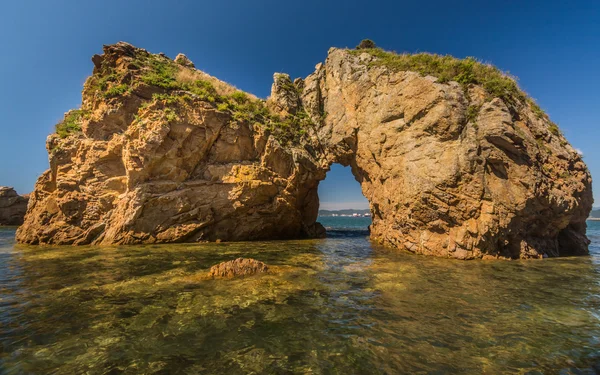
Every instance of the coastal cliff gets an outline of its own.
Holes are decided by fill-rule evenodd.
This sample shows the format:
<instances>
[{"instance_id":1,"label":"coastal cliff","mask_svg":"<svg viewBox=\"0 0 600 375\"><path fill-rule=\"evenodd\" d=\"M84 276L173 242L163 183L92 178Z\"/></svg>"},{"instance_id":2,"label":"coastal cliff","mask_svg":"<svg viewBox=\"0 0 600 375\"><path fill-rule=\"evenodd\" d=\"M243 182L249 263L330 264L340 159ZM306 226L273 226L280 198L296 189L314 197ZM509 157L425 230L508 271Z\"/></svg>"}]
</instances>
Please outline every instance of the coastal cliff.
<instances>
[{"instance_id":1,"label":"coastal cliff","mask_svg":"<svg viewBox=\"0 0 600 375\"><path fill-rule=\"evenodd\" d=\"M352 50L331 48L324 64L318 64L310 76L292 81L288 75L276 73L270 96L265 102L202 72L183 54L174 60L122 43L104 47L104 54L93 56L94 72L84 85L81 108L68 112L47 141L50 167L37 181L23 226L17 231L17 241L32 244L119 244L320 237L325 231L316 221L319 203L316 189L333 162L350 167L370 205L372 215L371 238L385 245L417 253L462 259L483 258L535 258L588 253L585 221L592 207L591 177L579 154L570 146L558 128L538 106L519 89L514 80L494 68L471 59L462 60L429 54L397 55L374 48Z\"/></svg>"},{"instance_id":2,"label":"coastal cliff","mask_svg":"<svg viewBox=\"0 0 600 375\"><path fill-rule=\"evenodd\" d=\"M0 186L0 225L11 225L9 226L20 225L23 223L27 208L28 202L28 196L21 196L11 187Z\"/></svg>"}]
</instances>

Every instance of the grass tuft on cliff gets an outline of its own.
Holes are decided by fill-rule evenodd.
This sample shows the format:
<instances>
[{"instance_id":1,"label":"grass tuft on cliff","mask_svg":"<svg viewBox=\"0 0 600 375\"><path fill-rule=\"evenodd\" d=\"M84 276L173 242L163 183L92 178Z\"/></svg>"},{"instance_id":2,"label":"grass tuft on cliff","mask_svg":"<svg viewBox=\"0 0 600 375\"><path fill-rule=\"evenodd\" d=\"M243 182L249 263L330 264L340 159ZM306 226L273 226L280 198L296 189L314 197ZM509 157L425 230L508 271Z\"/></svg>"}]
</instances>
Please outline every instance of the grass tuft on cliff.
<instances>
[{"instance_id":1,"label":"grass tuft on cliff","mask_svg":"<svg viewBox=\"0 0 600 375\"><path fill-rule=\"evenodd\" d=\"M122 95L130 90L130 87L126 84L121 84L110 87L104 94L105 99L106 98L110 98L115 97Z\"/></svg>"},{"instance_id":2,"label":"grass tuft on cliff","mask_svg":"<svg viewBox=\"0 0 600 375\"><path fill-rule=\"evenodd\" d=\"M160 58L152 56L141 62L146 64L149 69L147 69L141 78L146 84L159 87L166 89L180 89L182 84L176 81L176 74L178 69L174 62L170 61L165 58Z\"/></svg>"},{"instance_id":3,"label":"grass tuft on cliff","mask_svg":"<svg viewBox=\"0 0 600 375\"><path fill-rule=\"evenodd\" d=\"M169 60L151 55L137 63L143 68L141 79L144 83L171 91L178 90L190 93L202 100L210 102L220 111L229 112L235 121L244 121L263 128L271 133L280 143L285 144L296 142L306 133L308 128L312 123L307 114L301 111L294 115L290 114L284 117L271 113L262 100L250 96L242 91L235 91L231 93L221 95L210 81L199 79L190 79L182 80L178 79L183 68L179 67ZM154 99L162 100L167 104L173 104L180 100L182 94L171 95L167 94L155 94Z\"/></svg>"},{"instance_id":4,"label":"grass tuft on cliff","mask_svg":"<svg viewBox=\"0 0 600 375\"><path fill-rule=\"evenodd\" d=\"M445 56L427 53L409 54L399 54L378 48L363 48L356 50L348 50L353 54L358 55L366 52L377 58L370 63L371 66L384 66L395 71L413 71L424 75L430 75L438 78L438 82L443 83L455 81L463 85L475 84L480 85L493 97L498 97L510 103L517 101L525 102L527 97L518 87L516 78L504 73L497 68L489 64L485 64L472 57L460 59L447 55Z\"/></svg>"},{"instance_id":5,"label":"grass tuft on cliff","mask_svg":"<svg viewBox=\"0 0 600 375\"><path fill-rule=\"evenodd\" d=\"M65 138L72 134L81 132L81 124L84 118L88 116L88 112L83 110L72 110L68 112L62 122L55 125L56 132L61 138Z\"/></svg>"},{"instance_id":6,"label":"grass tuft on cliff","mask_svg":"<svg viewBox=\"0 0 600 375\"><path fill-rule=\"evenodd\" d=\"M408 53L399 54L374 47L369 49L371 41L366 40L366 44L362 42L355 50L347 50L352 54L357 56L365 52L376 58L368 64L372 66L383 66L395 71L412 71L417 72L424 76L428 75L436 77L439 83L446 83L452 81L457 82L466 88L470 84L479 85L484 88L488 95L488 99L500 98L507 103L514 104L520 103L528 106L538 119L543 119L549 122L549 131L556 136L562 136L559 127L554 122L550 121L549 117L538 104L518 87L517 78L503 72L493 65L484 63L473 57L468 57L464 59L459 59L452 56L427 53L408 54ZM475 112L468 113L469 120L474 120Z\"/></svg>"}]
</instances>

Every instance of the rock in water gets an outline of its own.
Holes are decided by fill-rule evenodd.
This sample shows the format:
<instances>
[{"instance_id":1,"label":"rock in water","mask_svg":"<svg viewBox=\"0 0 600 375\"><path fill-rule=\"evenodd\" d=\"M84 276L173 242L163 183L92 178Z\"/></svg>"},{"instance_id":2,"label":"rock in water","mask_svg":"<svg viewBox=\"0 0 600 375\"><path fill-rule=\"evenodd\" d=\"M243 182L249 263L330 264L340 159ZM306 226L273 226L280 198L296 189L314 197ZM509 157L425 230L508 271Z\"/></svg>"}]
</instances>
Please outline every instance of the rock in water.
<instances>
[{"instance_id":1,"label":"rock in water","mask_svg":"<svg viewBox=\"0 0 600 375\"><path fill-rule=\"evenodd\" d=\"M18 195L16 191L11 187L0 186L0 225L20 225L23 223L28 203L28 197Z\"/></svg>"},{"instance_id":2,"label":"rock in water","mask_svg":"<svg viewBox=\"0 0 600 375\"><path fill-rule=\"evenodd\" d=\"M234 260L218 264L212 267L209 272L209 277L232 278L230 277L249 275L266 272L268 271L267 265L254 259L244 258L238 258Z\"/></svg>"},{"instance_id":3,"label":"rock in water","mask_svg":"<svg viewBox=\"0 0 600 375\"><path fill-rule=\"evenodd\" d=\"M396 55L374 48L351 50L331 48L325 63L317 65L314 72L303 80L276 73L271 97L265 102L189 66L123 43L104 47L104 54L94 56L95 72L85 83L81 109L68 112L47 143L51 167L37 181L23 226L17 231L18 242L34 244L114 244L275 239L322 236L324 230L316 221L319 204L317 189L333 162L350 167L370 205L372 217L371 238L385 245L417 253L462 259L483 258L535 258L588 253L585 221L592 207L591 177L585 163L543 111L517 87L516 82L493 67L478 62L431 55Z\"/></svg>"}]
</instances>

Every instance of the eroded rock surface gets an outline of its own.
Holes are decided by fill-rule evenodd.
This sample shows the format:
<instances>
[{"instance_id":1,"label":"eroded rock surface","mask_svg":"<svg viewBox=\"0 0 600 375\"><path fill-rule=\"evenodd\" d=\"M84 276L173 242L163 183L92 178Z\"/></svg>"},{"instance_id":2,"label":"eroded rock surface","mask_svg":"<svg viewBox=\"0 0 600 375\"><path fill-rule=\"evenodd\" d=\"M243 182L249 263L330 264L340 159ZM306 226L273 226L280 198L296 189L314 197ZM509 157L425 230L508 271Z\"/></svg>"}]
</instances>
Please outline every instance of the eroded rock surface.
<instances>
[{"instance_id":1,"label":"eroded rock surface","mask_svg":"<svg viewBox=\"0 0 600 375\"><path fill-rule=\"evenodd\" d=\"M195 67L192 61L184 54L180 53L181 54L178 54L174 60L176 63L182 65L186 67L195 68Z\"/></svg>"},{"instance_id":2,"label":"eroded rock surface","mask_svg":"<svg viewBox=\"0 0 600 375\"><path fill-rule=\"evenodd\" d=\"M371 238L386 245L418 253L462 259L481 258L531 258L588 253L585 222L592 205L591 178L586 165L546 115L527 97L499 91L495 81L478 84L460 77L461 83L380 63L386 60L376 53L331 49L325 63L316 65L315 72L303 80L276 73L271 96L265 103L193 68L180 58L179 64L124 43L105 47L103 55L94 55L95 73L85 84L81 110L67 115L61 129L73 122L75 130L48 137L50 168L38 180L24 225L17 231L20 243L97 244L269 239L322 236L323 228L316 222L318 207L317 187L333 162L350 166L372 208Z\"/></svg>"},{"instance_id":3,"label":"eroded rock surface","mask_svg":"<svg viewBox=\"0 0 600 375\"><path fill-rule=\"evenodd\" d=\"M319 137L327 142L326 148L333 151L335 160L351 165L371 206L373 217L371 237L385 244L415 252L463 259L489 257L523 258L587 253L586 220L592 204L591 177L580 156L566 141L547 117L536 114L529 103L510 102L497 98L486 99L479 86L471 85L467 90L455 82L441 84L433 77L411 72L392 72L384 67L370 65L371 55L350 55L344 50L332 50L325 66L315 73L319 78L328 125L321 129Z\"/></svg>"},{"instance_id":4,"label":"eroded rock surface","mask_svg":"<svg viewBox=\"0 0 600 375\"><path fill-rule=\"evenodd\" d=\"M27 210L28 200L28 196L21 196L11 187L0 186L0 225L22 225Z\"/></svg>"},{"instance_id":5,"label":"eroded rock surface","mask_svg":"<svg viewBox=\"0 0 600 375\"><path fill-rule=\"evenodd\" d=\"M268 271L268 267L265 263L249 258L237 258L237 259L221 263L211 267L209 271L209 277L216 278L228 278L240 276L252 275L258 273L263 273Z\"/></svg>"}]
</instances>

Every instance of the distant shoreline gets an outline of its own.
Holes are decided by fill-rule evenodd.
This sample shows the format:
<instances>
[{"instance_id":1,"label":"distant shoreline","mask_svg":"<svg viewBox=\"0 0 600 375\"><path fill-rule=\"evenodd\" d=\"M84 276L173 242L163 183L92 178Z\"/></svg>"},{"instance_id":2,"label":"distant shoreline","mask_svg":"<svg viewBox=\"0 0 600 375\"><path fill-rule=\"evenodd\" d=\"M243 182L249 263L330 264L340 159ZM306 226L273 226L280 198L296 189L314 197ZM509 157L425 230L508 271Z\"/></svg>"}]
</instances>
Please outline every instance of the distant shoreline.
<instances>
[{"instance_id":1,"label":"distant shoreline","mask_svg":"<svg viewBox=\"0 0 600 375\"><path fill-rule=\"evenodd\" d=\"M600 218L588 218L585 220L592 221L600 221Z\"/></svg>"}]
</instances>

